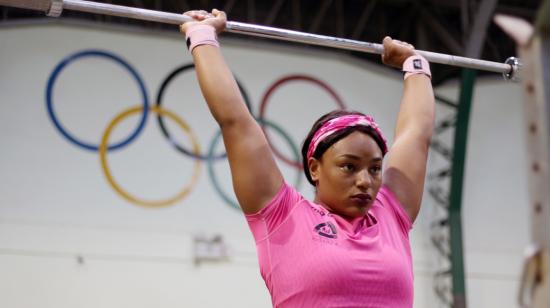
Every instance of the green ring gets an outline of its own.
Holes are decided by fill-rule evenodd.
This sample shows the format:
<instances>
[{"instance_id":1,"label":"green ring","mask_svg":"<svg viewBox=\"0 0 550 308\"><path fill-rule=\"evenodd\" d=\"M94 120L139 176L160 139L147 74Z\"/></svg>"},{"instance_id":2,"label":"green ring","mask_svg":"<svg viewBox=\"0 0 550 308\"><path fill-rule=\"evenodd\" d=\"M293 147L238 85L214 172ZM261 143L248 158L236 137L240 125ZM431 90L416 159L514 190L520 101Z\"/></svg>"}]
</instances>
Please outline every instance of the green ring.
<instances>
[{"instance_id":1,"label":"green ring","mask_svg":"<svg viewBox=\"0 0 550 308\"><path fill-rule=\"evenodd\" d=\"M213 138L208 151L207 167L210 179L212 184L217 192L226 203L232 207L240 211L241 209L237 202L233 199L236 199L227 195L222 189L220 184L216 178L216 176L213 165L214 159L214 151L215 147L219 140L221 136L221 131L220 129L214 138ZM300 160L300 156L298 148L287 133L283 131L281 127L265 119L261 120L257 119L258 122L272 128L283 137L290 146L294 155L296 160ZM295 179L294 186L298 190L302 181L301 172L300 170L297 170L297 175Z\"/></svg>"}]
</instances>

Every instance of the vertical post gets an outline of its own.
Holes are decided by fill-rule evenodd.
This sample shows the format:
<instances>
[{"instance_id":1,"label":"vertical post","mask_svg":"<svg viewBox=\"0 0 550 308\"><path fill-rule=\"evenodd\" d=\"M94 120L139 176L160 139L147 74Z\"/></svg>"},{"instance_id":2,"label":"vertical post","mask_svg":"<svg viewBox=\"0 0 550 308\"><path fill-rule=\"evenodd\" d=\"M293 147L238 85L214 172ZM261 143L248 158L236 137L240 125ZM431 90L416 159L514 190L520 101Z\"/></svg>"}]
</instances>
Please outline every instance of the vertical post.
<instances>
[{"instance_id":1,"label":"vertical post","mask_svg":"<svg viewBox=\"0 0 550 308\"><path fill-rule=\"evenodd\" d=\"M472 97L476 76L476 72L472 70L466 69L462 73L462 80L455 133L454 141L451 186L449 211L450 231L451 261L453 304L453 308L461 308L466 307L466 295L463 254L462 225L461 211L464 171L466 160L467 139Z\"/></svg>"},{"instance_id":2,"label":"vertical post","mask_svg":"<svg viewBox=\"0 0 550 308\"><path fill-rule=\"evenodd\" d=\"M465 68L462 72L462 80L454 142L454 149L452 169L450 200L449 210L450 230L451 261L453 304L453 308L465 308L467 304L466 297L465 274L464 266L461 210L463 187L464 171L466 160L467 139L471 106L476 75L475 71ZM466 56L471 57L476 57L480 56L487 32L487 28L497 4L498 0L483 0L479 5L471 30L466 47Z\"/></svg>"},{"instance_id":3,"label":"vertical post","mask_svg":"<svg viewBox=\"0 0 550 308\"><path fill-rule=\"evenodd\" d=\"M530 200L529 208L531 215L531 230L532 244L535 249L525 261L525 265L520 292L520 305L536 308L550 307L550 192L548 188L550 181L550 88L547 83L550 76L550 1L546 1L540 10L537 20L536 31L529 41L519 48L521 54L527 57L525 65L525 76L523 81L526 128L527 133L528 173Z\"/></svg>"}]
</instances>

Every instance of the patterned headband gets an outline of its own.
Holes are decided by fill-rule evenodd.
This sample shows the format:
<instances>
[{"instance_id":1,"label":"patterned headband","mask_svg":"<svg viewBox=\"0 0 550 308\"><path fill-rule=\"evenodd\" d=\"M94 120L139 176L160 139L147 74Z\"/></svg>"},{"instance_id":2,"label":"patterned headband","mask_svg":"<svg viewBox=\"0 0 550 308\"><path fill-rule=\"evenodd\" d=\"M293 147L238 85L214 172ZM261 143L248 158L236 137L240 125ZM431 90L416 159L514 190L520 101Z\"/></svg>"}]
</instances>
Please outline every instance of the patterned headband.
<instances>
[{"instance_id":1,"label":"patterned headband","mask_svg":"<svg viewBox=\"0 0 550 308\"><path fill-rule=\"evenodd\" d=\"M307 155L307 161L311 158L315 152L319 144L328 137L339 131L348 127L359 126L364 126L371 127L375 133L383 143L382 151L384 156L387 152L387 142L378 126L372 117L361 115L352 114L350 115L346 115L332 119L324 123L315 133L309 145Z\"/></svg>"}]
</instances>

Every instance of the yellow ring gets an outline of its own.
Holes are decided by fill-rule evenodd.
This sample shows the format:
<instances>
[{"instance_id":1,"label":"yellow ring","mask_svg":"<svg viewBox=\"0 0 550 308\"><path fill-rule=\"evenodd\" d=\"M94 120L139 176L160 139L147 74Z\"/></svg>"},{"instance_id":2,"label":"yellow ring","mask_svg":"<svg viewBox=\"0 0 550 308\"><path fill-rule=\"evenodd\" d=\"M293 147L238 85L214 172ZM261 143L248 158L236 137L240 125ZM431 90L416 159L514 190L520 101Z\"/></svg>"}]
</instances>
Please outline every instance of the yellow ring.
<instances>
[{"instance_id":1,"label":"yellow ring","mask_svg":"<svg viewBox=\"0 0 550 308\"><path fill-rule=\"evenodd\" d=\"M153 201L140 199L133 196L126 191L119 185L115 181L110 171L106 157L108 141L111 134L116 125L125 118L129 116L143 111L143 106L138 106L129 108L118 115L109 123L103 135L99 148L99 152L102 169L106 178L109 183L118 194L128 201L137 205L152 208L162 207L171 205L187 196L196 184L201 170L201 162L197 159L194 165L191 182L186 186L180 192L174 196L166 199ZM194 154L200 154L200 147L197 139L188 125L180 118L175 114L158 106L151 106L148 111L161 115L166 116L176 122L187 134L190 138L193 145L193 150Z\"/></svg>"}]
</instances>

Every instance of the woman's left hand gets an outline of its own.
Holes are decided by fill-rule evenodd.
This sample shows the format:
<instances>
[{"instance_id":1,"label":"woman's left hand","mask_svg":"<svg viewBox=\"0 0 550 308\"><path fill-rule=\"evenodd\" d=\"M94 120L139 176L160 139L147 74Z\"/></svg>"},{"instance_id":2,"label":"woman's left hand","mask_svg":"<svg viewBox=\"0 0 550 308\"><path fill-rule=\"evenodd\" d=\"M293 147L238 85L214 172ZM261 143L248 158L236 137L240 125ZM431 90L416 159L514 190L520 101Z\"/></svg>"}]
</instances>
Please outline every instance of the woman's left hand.
<instances>
[{"instance_id":1,"label":"woman's left hand","mask_svg":"<svg viewBox=\"0 0 550 308\"><path fill-rule=\"evenodd\" d=\"M181 25L180 26L180 31L185 34L189 27L195 24L200 24L209 25L215 28L217 34L221 32L225 29L227 19L225 13L214 8L211 13L203 10L196 10L188 11L183 14L190 17L194 19Z\"/></svg>"}]
</instances>

